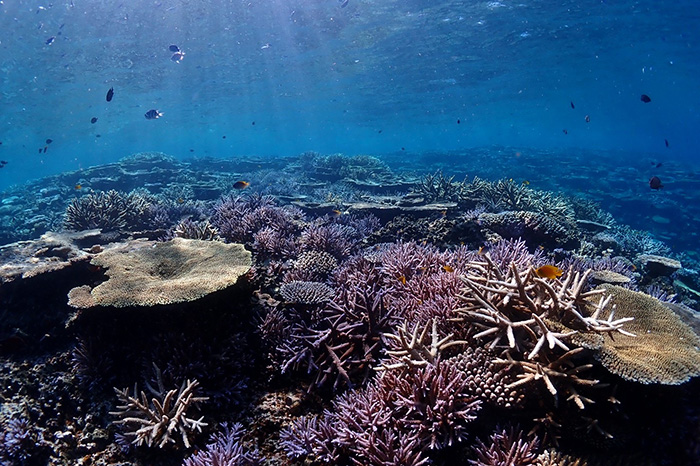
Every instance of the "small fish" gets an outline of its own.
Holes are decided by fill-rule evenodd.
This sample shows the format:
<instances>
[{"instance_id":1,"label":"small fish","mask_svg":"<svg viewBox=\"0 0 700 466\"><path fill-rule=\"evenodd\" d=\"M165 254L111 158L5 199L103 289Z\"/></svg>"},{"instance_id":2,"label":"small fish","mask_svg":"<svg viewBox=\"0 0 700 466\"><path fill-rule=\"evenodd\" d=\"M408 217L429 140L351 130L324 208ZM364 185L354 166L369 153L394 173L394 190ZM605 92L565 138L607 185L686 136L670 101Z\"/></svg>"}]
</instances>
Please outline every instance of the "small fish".
<instances>
[{"instance_id":1,"label":"small fish","mask_svg":"<svg viewBox=\"0 0 700 466\"><path fill-rule=\"evenodd\" d=\"M665 145L668 149L669 146L669 141L666 139L664 139Z\"/></svg>"},{"instance_id":2,"label":"small fish","mask_svg":"<svg viewBox=\"0 0 700 466\"><path fill-rule=\"evenodd\" d=\"M585 118L586 123L589 123L590 121L590 116L588 115L586 115Z\"/></svg>"},{"instance_id":3,"label":"small fish","mask_svg":"<svg viewBox=\"0 0 700 466\"><path fill-rule=\"evenodd\" d=\"M336 218L342 215L342 213L341 211L337 209L333 209L329 215L334 218Z\"/></svg>"},{"instance_id":4,"label":"small fish","mask_svg":"<svg viewBox=\"0 0 700 466\"><path fill-rule=\"evenodd\" d=\"M450 273L454 272L454 268L449 265L446 264L442 266L443 270L447 271L446 272Z\"/></svg>"},{"instance_id":5,"label":"small fish","mask_svg":"<svg viewBox=\"0 0 700 466\"><path fill-rule=\"evenodd\" d=\"M480 257L488 252L488 248L484 246L480 246L477 253Z\"/></svg>"},{"instance_id":6,"label":"small fish","mask_svg":"<svg viewBox=\"0 0 700 466\"><path fill-rule=\"evenodd\" d=\"M180 48L177 45L173 44L168 47L169 51L175 53L180 52Z\"/></svg>"},{"instance_id":7,"label":"small fish","mask_svg":"<svg viewBox=\"0 0 700 466\"><path fill-rule=\"evenodd\" d=\"M39 154L43 153L42 152L42 148L39 148L38 151Z\"/></svg>"},{"instance_id":8,"label":"small fish","mask_svg":"<svg viewBox=\"0 0 700 466\"><path fill-rule=\"evenodd\" d=\"M572 100L570 103L571 108L574 109L575 109L575 106Z\"/></svg>"},{"instance_id":9,"label":"small fish","mask_svg":"<svg viewBox=\"0 0 700 466\"><path fill-rule=\"evenodd\" d=\"M185 53L183 52L177 52L171 55L171 61L176 62L174 63L179 63L184 59L185 55Z\"/></svg>"},{"instance_id":10,"label":"small fish","mask_svg":"<svg viewBox=\"0 0 700 466\"><path fill-rule=\"evenodd\" d=\"M529 180L524 180L522 183L523 186L527 186L531 184L530 183Z\"/></svg>"},{"instance_id":11,"label":"small fish","mask_svg":"<svg viewBox=\"0 0 700 466\"><path fill-rule=\"evenodd\" d=\"M461 120L459 119L457 119L457 124L460 124L461 122Z\"/></svg>"},{"instance_id":12,"label":"small fish","mask_svg":"<svg viewBox=\"0 0 700 466\"><path fill-rule=\"evenodd\" d=\"M350 0L339 0L340 3L341 1L340 8L344 8L348 5L349 1Z\"/></svg>"},{"instance_id":13,"label":"small fish","mask_svg":"<svg viewBox=\"0 0 700 466\"><path fill-rule=\"evenodd\" d=\"M405 285L406 283L406 279L405 275L402 275L396 278L400 281L398 282L400 282Z\"/></svg>"},{"instance_id":14,"label":"small fish","mask_svg":"<svg viewBox=\"0 0 700 466\"><path fill-rule=\"evenodd\" d=\"M74 189L76 190L80 190L82 189L82 185L80 184L75 184Z\"/></svg>"},{"instance_id":15,"label":"small fish","mask_svg":"<svg viewBox=\"0 0 700 466\"><path fill-rule=\"evenodd\" d=\"M150 110L144 114L144 117L148 120L152 120L160 118L164 114L155 109L152 109Z\"/></svg>"},{"instance_id":16,"label":"small fish","mask_svg":"<svg viewBox=\"0 0 700 466\"><path fill-rule=\"evenodd\" d=\"M645 103L647 103L651 102L651 98L647 95L646 94L642 94L640 100Z\"/></svg>"},{"instance_id":17,"label":"small fish","mask_svg":"<svg viewBox=\"0 0 700 466\"><path fill-rule=\"evenodd\" d=\"M45 41L45 44L50 46L51 45L54 43L56 37L52 36Z\"/></svg>"},{"instance_id":18,"label":"small fish","mask_svg":"<svg viewBox=\"0 0 700 466\"><path fill-rule=\"evenodd\" d=\"M95 124L98 120L98 118L96 117L92 117L90 121L92 123L90 124Z\"/></svg>"},{"instance_id":19,"label":"small fish","mask_svg":"<svg viewBox=\"0 0 700 466\"><path fill-rule=\"evenodd\" d=\"M106 101L108 102L111 102L113 98L114 94L114 90L113 87L109 87L111 88L107 91L106 97Z\"/></svg>"},{"instance_id":20,"label":"small fish","mask_svg":"<svg viewBox=\"0 0 700 466\"><path fill-rule=\"evenodd\" d=\"M538 277L542 278L555 279L563 275L563 271L559 268L552 265L544 265L536 269L535 268L535 273Z\"/></svg>"},{"instance_id":21,"label":"small fish","mask_svg":"<svg viewBox=\"0 0 700 466\"><path fill-rule=\"evenodd\" d=\"M0 165L3 166L7 165L9 163L5 160L0 160Z\"/></svg>"},{"instance_id":22,"label":"small fish","mask_svg":"<svg viewBox=\"0 0 700 466\"><path fill-rule=\"evenodd\" d=\"M95 136L96 138L100 138L101 136L101 134L96 134Z\"/></svg>"},{"instance_id":23,"label":"small fish","mask_svg":"<svg viewBox=\"0 0 700 466\"><path fill-rule=\"evenodd\" d=\"M653 176L649 181L649 185L651 189L656 190L663 188L663 184L662 184L660 179L657 176Z\"/></svg>"},{"instance_id":24,"label":"small fish","mask_svg":"<svg viewBox=\"0 0 700 466\"><path fill-rule=\"evenodd\" d=\"M255 121L252 121L251 125L254 126L255 126Z\"/></svg>"},{"instance_id":25,"label":"small fish","mask_svg":"<svg viewBox=\"0 0 700 466\"><path fill-rule=\"evenodd\" d=\"M47 138L45 142L47 145L52 143L53 141L52 139L48 138Z\"/></svg>"},{"instance_id":26,"label":"small fish","mask_svg":"<svg viewBox=\"0 0 700 466\"><path fill-rule=\"evenodd\" d=\"M247 188L248 186L249 188L250 183L246 181L241 180L239 181L238 181L233 184L233 188L238 190L242 190Z\"/></svg>"},{"instance_id":27,"label":"small fish","mask_svg":"<svg viewBox=\"0 0 700 466\"><path fill-rule=\"evenodd\" d=\"M48 146L44 146L43 149L43 153L46 153L48 148Z\"/></svg>"},{"instance_id":28,"label":"small fish","mask_svg":"<svg viewBox=\"0 0 700 466\"><path fill-rule=\"evenodd\" d=\"M660 162L656 164L655 167L655 168L659 168L662 167L663 163Z\"/></svg>"},{"instance_id":29,"label":"small fish","mask_svg":"<svg viewBox=\"0 0 700 466\"><path fill-rule=\"evenodd\" d=\"M182 199L181 197L177 199L177 203L179 204L183 204L185 202L183 198Z\"/></svg>"}]
</instances>

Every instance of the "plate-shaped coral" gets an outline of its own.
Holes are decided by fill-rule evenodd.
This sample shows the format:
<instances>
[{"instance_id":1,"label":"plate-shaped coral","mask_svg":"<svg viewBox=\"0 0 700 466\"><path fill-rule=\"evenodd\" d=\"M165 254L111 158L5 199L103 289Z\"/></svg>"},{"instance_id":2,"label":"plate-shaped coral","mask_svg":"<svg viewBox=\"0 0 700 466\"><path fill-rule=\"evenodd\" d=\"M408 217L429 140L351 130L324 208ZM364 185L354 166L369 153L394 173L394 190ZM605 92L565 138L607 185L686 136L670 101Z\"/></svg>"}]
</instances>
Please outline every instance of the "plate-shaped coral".
<instances>
[{"instance_id":1,"label":"plate-shaped coral","mask_svg":"<svg viewBox=\"0 0 700 466\"><path fill-rule=\"evenodd\" d=\"M240 244L226 244L221 242L176 238L170 241L161 243L143 242L132 242L128 246L106 251L92 259L92 264L106 269L109 279L92 289L89 293L85 287L74 288L69 294L69 304L75 307L84 308L96 305L119 307L161 305L192 301L235 284L251 268L251 253Z\"/></svg>"}]
</instances>

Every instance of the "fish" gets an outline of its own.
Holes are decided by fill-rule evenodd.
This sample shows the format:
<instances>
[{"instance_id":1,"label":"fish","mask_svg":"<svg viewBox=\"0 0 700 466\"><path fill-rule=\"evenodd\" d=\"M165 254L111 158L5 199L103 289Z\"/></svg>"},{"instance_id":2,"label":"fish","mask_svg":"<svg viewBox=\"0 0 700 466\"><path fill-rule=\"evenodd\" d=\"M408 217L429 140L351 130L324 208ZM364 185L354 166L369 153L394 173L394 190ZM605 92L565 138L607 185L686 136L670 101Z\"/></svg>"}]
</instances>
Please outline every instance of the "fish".
<instances>
[{"instance_id":1,"label":"fish","mask_svg":"<svg viewBox=\"0 0 700 466\"><path fill-rule=\"evenodd\" d=\"M529 180L524 180L522 183L523 186L529 186L530 184Z\"/></svg>"},{"instance_id":2,"label":"fish","mask_svg":"<svg viewBox=\"0 0 700 466\"><path fill-rule=\"evenodd\" d=\"M47 145L52 143L53 141L52 139L48 138L47 138L45 142Z\"/></svg>"},{"instance_id":3,"label":"fish","mask_svg":"<svg viewBox=\"0 0 700 466\"><path fill-rule=\"evenodd\" d=\"M477 252L478 255L481 256L487 253L488 251L488 247L484 246L480 246Z\"/></svg>"},{"instance_id":4,"label":"fish","mask_svg":"<svg viewBox=\"0 0 700 466\"><path fill-rule=\"evenodd\" d=\"M654 190L658 190L664 187L659 177L655 176L654 176L650 178L649 183L650 188Z\"/></svg>"},{"instance_id":5,"label":"fish","mask_svg":"<svg viewBox=\"0 0 700 466\"><path fill-rule=\"evenodd\" d=\"M113 98L114 94L114 89L115 88L111 87L110 88L107 92L106 96L106 100L107 102L111 102Z\"/></svg>"},{"instance_id":6,"label":"fish","mask_svg":"<svg viewBox=\"0 0 700 466\"><path fill-rule=\"evenodd\" d=\"M54 36L50 36L45 42L46 45L52 45L55 40L55 38Z\"/></svg>"},{"instance_id":7,"label":"fish","mask_svg":"<svg viewBox=\"0 0 700 466\"><path fill-rule=\"evenodd\" d=\"M250 184L249 182L241 180L239 180L233 184L233 188L238 190L242 190L247 188Z\"/></svg>"},{"instance_id":8,"label":"fish","mask_svg":"<svg viewBox=\"0 0 700 466\"><path fill-rule=\"evenodd\" d=\"M555 279L563 275L563 271L559 268L552 265L544 265L536 269L535 268L535 273L538 277L542 278Z\"/></svg>"},{"instance_id":9,"label":"fish","mask_svg":"<svg viewBox=\"0 0 700 466\"><path fill-rule=\"evenodd\" d=\"M663 163L660 162L656 164L655 167L655 168L659 168L662 167Z\"/></svg>"},{"instance_id":10,"label":"fish","mask_svg":"<svg viewBox=\"0 0 700 466\"><path fill-rule=\"evenodd\" d=\"M566 136L568 134L568 130L567 129L563 129L563 132Z\"/></svg>"},{"instance_id":11,"label":"fish","mask_svg":"<svg viewBox=\"0 0 700 466\"><path fill-rule=\"evenodd\" d=\"M454 272L454 268L449 265L446 264L442 266L443 270L447 271L446 272L450 273Z\"/></svg>"},{"instance_id":12,"label":"fish","mask_svg":"<svg viewBox=\"0 0 700 466\"><path fill-rule=\"evenodd\" d=\"M48 146L44 146L43 149L43 153L46 153L48 148Z\"/></svg>"},{"instance_id":13,"label":"fish","mask_svg":"<svg viewBox=\"0 0 700 466\"><path fill-rule=\"evenodd\" d=\"M349 1L350 0L339 0L340 3L341 1L340 8L344 8L348 5Z\"/></svg>"},{"instance_id":14,"label":"fish","mask_svg":"<svg viewBox=\"0 0 700 466\"><path fill-rule=\"evenodd\" d=\"M575 106L572 100L570 103L571 108L574 109L575 109Z\"/></svg>"},{"instance_id":15,"label":"fish","mask_svg":"<svg viewBox=\"0 0 700 466\"><path fill-rule=\"evenodd\" d=\"M160 118L164 114L155 109L151 109L144 114L144 117L148 120L152 120Z\"/></svg>"},{"instance_id":16,"label":"fish","mask_svg":"<svg viewBox=\"0 0 700 466\"><path fill-rule=\"evenodd\" d=\"M460 124L461 123L460 119L457 119L457 124Z\"/></svg>"},{"instance_id":17,"label":"fish","mask_svg":"<svg viewBox=\"0 0 700 466\"><path fill-rule=\"evenodd\" d=\"M179 47L177 45L173 44L168 47L168 48L170 52L172 52L176 53L181 51Z\"/></svg>"},{"instance_id":18,"label":"fish","mask_svg":"<svg viewBox=\"0 0 700 466\"><path fill-rule=\"evenodd\" d=\"M98 118L96 117L92 117L90 121L92 123L90 124L95 124L98 120Z\"/></svg>"},{"instance_id":19,"label":"fish","mask_svg":"<svg viewBox=\"0 0 700 466\"><path fill-rule=\"evenodd\" d=\"M400 281L398 282L400 282L405 285L407 280L406 279L405 275L402 275L396 278Z\"/></svg>"},{"instance_id":20,"label":"fish","mask_svg":"<svg viewBox=\"0 0 700 466\"><path fill-rule=\"evenodd\" d=\"M171 55L171 61L176 62L174 63L179 63L184 59L185 53L183 52L177 52Z\"/></svg>"},{"instance_id":21,"label":"fish","mask_svg":"<svg viewBox=\"0 0 700 466\"><path fill-rule=\"evenodd\" d=\"M39 154L43 153L42 152L42 148L39 148L38 151Z\"/></svg>"},{"instance_id":22,"label":"fish","mask_svg":"<svg viewBox=\"0 0 700 466\"><path fill-rule=\"evenodd\" d=\"M586 115L585 118L586 123L589 123L590 121L590 116L588 115Z\"/></svg>"},{"instance_id":23,"label":"fish","mask_svg":"<svg viewBox=\"0 0 700 466\"><path fill-rule=\"evenodd\" d=\"M341 211L337 209L333 209L329 215L334 218L336 218L342 215L342 213Z\"/></svg>"},{"instance_id":24,"label":"fish","mask_svg":"<svg viewBox=\"0 0 700 466\"><path fill-rule=\"evenodd\" d=\"M645 103L647 103L651 102L651 98L647 95L646 94L642 94L640 100Z\"/></svg>"},{"instance_id":25,"label":"fish","mask_svg":"<svg viewBox=\"0 0 700 466\"><path fill-rule=\"evenodd\" d=\"M8 164L8 161L4 160L0 160L0 165L3 166L4 166Z\"/></svg>"},{"instance_id":26,"label":"fish","mask_svg":"<svg viewBox=\"0 0 700 466\"><path fill-rule=\"evenodd\" d=\"M80 184L76 184L74 187L75 190L80 190L82 189L82 185Z\"/></svg>"},{"instance_id":27,"label":"fish","mask_svg":"<svg viewBox=\"0 0 700 466\"><path fill-rule=\"evenodd\" d=\"M669 141L666 139L664 139L665 145L668 149L669 146Z\"/></svg>"}]
</instances>

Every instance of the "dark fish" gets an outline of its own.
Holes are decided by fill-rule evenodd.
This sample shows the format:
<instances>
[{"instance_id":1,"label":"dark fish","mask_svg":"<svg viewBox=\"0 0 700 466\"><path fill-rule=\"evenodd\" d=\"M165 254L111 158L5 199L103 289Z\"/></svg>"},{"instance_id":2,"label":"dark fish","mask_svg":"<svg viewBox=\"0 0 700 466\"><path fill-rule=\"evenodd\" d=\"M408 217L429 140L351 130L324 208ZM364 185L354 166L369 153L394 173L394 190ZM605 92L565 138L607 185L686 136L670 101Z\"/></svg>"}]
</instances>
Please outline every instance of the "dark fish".
<instances>
[{"instance_id":1,"label":"dark fish","mask_svg":"<svg viewBox=\"0 0 700 466\"><path fill-rule=\"evenodd\" d=\"M563 132L566 136L568 134L568 130L567 129L563 129Z\"/></svg>"},{"instance_id":2,"label":"dark fish","mask_svg":"<svg viewBox=\"0 0 700 466\"><path fill-rule=\"evenodd\" d=\"M194 149L189 149L190 152L194 152Z\"/></svg>"},{"instance_id":3,"label":"dark fish","mask_svg":"<svg viewBox=\"0 0 700 466\"><path fill-rule=\"evenodd\" d=\"M96 138L100 138L102 136L100 134L96 134L95 136Z\"/></svg>"},{"instance_id":4,"label":"dark fish","mask_svg":"<svg viewBox=\"0 0 700 466\"><path fill-rule=\"evenodd\" d=\"M658 168L662 167L663 164L660 162L658 163L656 163L655 168Z\"/></svg>"},{"instance_id":5,"label":"dark fish","mask_svg":"<svg viewBox=\"0 0 700 466\"><path fill-rule=\"evenodd\" d=\"M90 121L92 123L90 124L95 124L98 120L98 118L96 117L92 117Z\"/></svg>"},{"instance_id":6,"label":"dark fish","mask_svg":"<svg viewBox=\"0 0 700 466\"><path fill-rule=\"evenodd\" d=\"M457 119L457 124L460 124L461 122L461 120L459 119Z\"/></svg>"},{"instance_id":7,"label":"dark fish","mask_svg":"<svg viewBox=\"0 0 700 466\"><path fill-rule=\"evenodd\" d=\"M651 98L647 95L646 94L642 94L641 97L641 101L645 103L647 103L651 102Z\"/></svg>"},{"instance_id":8,"label":"dark fish","mask_svg":"<svg viewBox=\"0 0 700 466\"><path fill-rule=\"evenodd\" d=\"M45 141L47 145L52 143L53 141L52 139L48 138L47 137L46 141Z\"/></svg>"},{"instance_id":9,"label":"dark fish","mask_svg":"<svg viewBox=\"0 0 700 466\"><path fill-rule=\"evenodd\" d=\"M55 40L55 38L54 36L50 36L45 42L46 45L52 45Z\"/></svg>"},{"instance_id":10,"label":"dark fish","mask_svg":"<svg viewBox=\"0 0 700 466\"><path fill-rule=\"evenodd\" d=\"M226 135L224 135L223 134L222 139L226 139Z\"/></svg>"},{"instance_id":11,"label":"dark fish","mask_svg":"<svg viewBox=\"0 0 700 466\"><path fill-rule=\"evenodd\" d=\"M171 61L178 63L184 59L185 53L183 52L175 52L171 57Z\"/></svg>"},{"instance_id":12,"label":"dark fish","mask_svg":"<svg viewBox=\"0 0 700 466\"><path fill-rule=\"evenodd\" d=\"M112 101L114 94L114 90L112 86L107 92L106 97L106 101L108 102Z\"/></svg>"},{"instance_id":13,"label":"dark fish","mask_svg":"<svg viewBox=\"0 0 700 466\"><path fill-rule=\"evenodd\" d=\"M39 148L38 151L39 154L43 153L42 152L42 148Z\"/></svg>"},{"instance_id":14,"label":"dark fish","mask_svg":"<svg viewBox=\"0 0 700 466\"><path fill-rule=\"evenodd\" d=\"M233 184L233 188L238 190L242 190L248 187L250 184L249 182L241 180L242 181L238 181Z\"/></svg>"},{"instance_id":15,"label":"dark fish","mask_svg":"<svg viewBox=\"0 0 700 466\"><path fill-rule=\"evenodd\" d=\"M252 123L253 127L255 125L255 121L252 121L251 125Z\"/></svg>"},{"instance_id":16,"label":"dark fish","mask_svg":"<svg viewBox=\"0 0 700 466\"><path fill-rule=\"evenodd\" d=\"M574 109L575 109L575 106L572 100L570 103L571 108Z\"/></svg>"},{"instance_id":17,"label":"dark fish","mask_svg":"<svg viewBox=\"0 0 700 466\"><path fill-rule=\"evenodd\" d=\"M662 185L661 181L657 176L653 176L649 181L649 185L651 189L656 190L663 188L663 183Z\"/></svg>"},{"instance_id":18,"label":"dark fish","mask_svg":"<svg viewBox=\"0 0 700 466\"><path fill-rule=\"evenodd\" d=\"M48 148L48 146L44 146L43 149L43 153L46 153Z\"/></svg>"},{"instance_id":19,"label":"dark fish","mask_svg":"<svg viewBox=\"0 0 700 466\"><path fill-rule=\"evenodd\" d=\"M152 109L147 112L144 115L147 120L151 120L160 118L163 114L157 110L156 109Z\"/></svg>"},{"instance_id":20,"label":"dark fish","mask_svg":"<svg viewBox=\"0 0 700 466\"><path fill-rule=\"evenodd\" d=\"M168 49L170 50L168 51L175 53L180 52L180 50L178 46L173 44L174 45L170 45Z\"/></svg>"},{"instance_id":21,"label":"dark fish","mask_svg":"<svg viewBox=\"0 0 700 466\"><path fill-rule=\"evenodd\" d=\"M669 141L666 139L664 139L665 145L668 149L669 146Z\"/></svg>"},{"instance_id":22,"label":"dark fish","mask_svg":"<svg viewBox=\"0 0 700 466\"><path fill-rule=\"evenodd\" d=\"M9 163L5 160L0 160L0 165L4 166L8 164Z\"/></svg>"},{"instance_id":23,"label":"dark fish","mask_svg":"<svg viewBox=\"0 0 700 466\"><path fill-rule=\"evenodd\" d=\"M585 120L588 124L590 121L590 116L588 115L585 116Z\"/></svg>"}]
</instances>

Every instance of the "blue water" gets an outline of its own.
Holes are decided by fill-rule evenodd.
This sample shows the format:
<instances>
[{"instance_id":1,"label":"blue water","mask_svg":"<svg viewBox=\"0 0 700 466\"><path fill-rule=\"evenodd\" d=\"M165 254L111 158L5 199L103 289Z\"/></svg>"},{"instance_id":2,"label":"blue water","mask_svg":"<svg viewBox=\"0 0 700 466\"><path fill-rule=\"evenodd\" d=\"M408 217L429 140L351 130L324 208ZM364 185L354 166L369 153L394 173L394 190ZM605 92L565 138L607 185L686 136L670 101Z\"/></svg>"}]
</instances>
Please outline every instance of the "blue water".
<instances>
[{"instance_id":1,"label":"blue water","mask_svg":"<svg viewBox=\"0 0 700 466\"><path fill-rule=\"evenodd\" d=\"M227 158L248 154L267 156L292 155L305 151L382 154L406 149L409 154L492 145L554 149L564 158L570 148L653 152L666 159L698 164L700 85L700 12L695 1L549 1L504 2L350 0L344 9L337 0L187 1L3 1L0 10L0 157L10 163L0 171L0 189L45 175L110 162L137 151L158 150L179 157L206 155ZM170 44L178 45L186 54L180 64L171 60ZM156 108L165 115L157 120L146 120L143 113ZM113 102L105 102L105 94L111 86L116 90ZM37 153L47 138L54 140L45 153ZM641 94L650 95L652 102L642 103Z\"/></svg>"}]
</instances>

